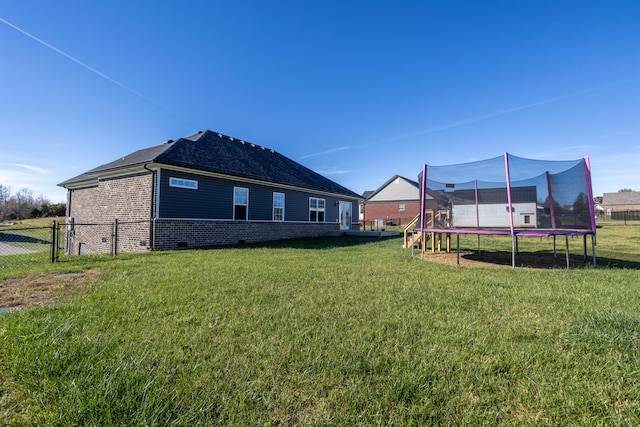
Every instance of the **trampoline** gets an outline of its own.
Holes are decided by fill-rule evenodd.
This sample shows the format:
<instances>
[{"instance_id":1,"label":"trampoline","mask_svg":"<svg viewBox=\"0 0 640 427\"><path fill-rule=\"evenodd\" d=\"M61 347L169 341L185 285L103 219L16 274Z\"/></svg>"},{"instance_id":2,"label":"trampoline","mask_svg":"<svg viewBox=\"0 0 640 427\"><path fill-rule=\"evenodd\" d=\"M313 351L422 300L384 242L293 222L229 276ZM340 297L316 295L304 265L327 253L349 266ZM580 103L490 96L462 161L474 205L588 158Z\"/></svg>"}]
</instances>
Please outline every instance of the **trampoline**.
<instances>
[{"instance_id":1,"label":"trampoline","mask_svg":"<svg viewBox=\"0 0 640 427\"><path fill-rule=\"evenodd\" d=\"M591 236L593 263L596 267L596 228L589 158L555 161L527 159L506 153L502 156L480 161L444 166L431 166L424 164L423 171L419 174L421 213L413 234L418 233L424 243L425 233L443 233L457 235L459 264L459 239L461 234L488 235L511 235L512 269L515 265L519 237L553 237L555 255L557 236L565 236L566 246L567 268L569 264L568 238L572 236L583 236L585 260L587 256L587 236ZM424 258L425 243L420 247Z\"/></svg>"}]
</instances>

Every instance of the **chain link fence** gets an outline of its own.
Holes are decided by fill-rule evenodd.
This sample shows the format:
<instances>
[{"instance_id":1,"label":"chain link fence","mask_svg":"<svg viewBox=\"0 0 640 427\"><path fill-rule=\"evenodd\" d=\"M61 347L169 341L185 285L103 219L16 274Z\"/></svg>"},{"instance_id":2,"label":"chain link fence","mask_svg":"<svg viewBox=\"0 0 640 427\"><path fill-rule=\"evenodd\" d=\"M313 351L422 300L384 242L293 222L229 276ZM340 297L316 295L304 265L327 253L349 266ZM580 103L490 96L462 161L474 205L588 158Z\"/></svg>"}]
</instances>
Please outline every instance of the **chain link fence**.
<instances>
[{"instance_id":1,"label":"chain link fence","mask_svg":"<svg viewBox=\"0 0 640 427\"><path fill-rule=\"evenodd\" d=\"M13 268L36 262L61 262L72 256L90 254L99 254L116 255L120 252L144 252L152 249L152 238L153 222L149 220L128 222L115 221L107 223L81 223L54 221L48 226L29 226L17 224L0 225L0 269Z\"/></svg>"},{"instance_id":2,"label":"chain link fence","mask_svg":"<svg viewBox=\"0 0 640 427\"><path fill-rule=\"evenodd\" d=\"M57 243L57 226L55 221L49 226L24 226L20 224L13 224L0 226L0 268L8 268L17 266L22 263L31 263L35 261L50 262L54 262L57 255L56 251Z\"/></svg>"},{"instance_id":3,"label":"chain link fence","mask_svg":"<svg viewBox=\"0 0 640 427\"><path fill-rule=\"evenodd\" d=\"M116 220L109 223L78 223L70 222L60 226L60 233L65 235L64 253L70 255L101 254L107 254L116 255L120 252L144 252L152 249L151 234L153 224L152 220L125 222Z\"/></svg>"}]
</instances>

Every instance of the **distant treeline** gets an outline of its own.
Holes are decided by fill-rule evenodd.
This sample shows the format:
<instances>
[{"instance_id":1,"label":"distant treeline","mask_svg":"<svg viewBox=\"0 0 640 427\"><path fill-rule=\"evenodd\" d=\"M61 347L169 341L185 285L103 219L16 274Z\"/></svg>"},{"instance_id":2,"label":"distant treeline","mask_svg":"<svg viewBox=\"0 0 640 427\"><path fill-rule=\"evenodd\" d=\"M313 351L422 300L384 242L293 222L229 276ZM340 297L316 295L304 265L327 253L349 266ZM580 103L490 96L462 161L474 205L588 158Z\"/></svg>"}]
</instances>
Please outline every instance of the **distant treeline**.
<instances>
[{"instance_id":1,"label":"distant treeline","mask_svg":"<svg viewBox=\"0 0 640 427\"><path fill-rule=\"evenodd\" d=\"M15 193L12 193L10 187L0 184L0 221L60 216L65 216L66 212L66 204L62 203L52 204L44 195L35 196L31 190L24 188Z\"/></svg>"}]
</instances>

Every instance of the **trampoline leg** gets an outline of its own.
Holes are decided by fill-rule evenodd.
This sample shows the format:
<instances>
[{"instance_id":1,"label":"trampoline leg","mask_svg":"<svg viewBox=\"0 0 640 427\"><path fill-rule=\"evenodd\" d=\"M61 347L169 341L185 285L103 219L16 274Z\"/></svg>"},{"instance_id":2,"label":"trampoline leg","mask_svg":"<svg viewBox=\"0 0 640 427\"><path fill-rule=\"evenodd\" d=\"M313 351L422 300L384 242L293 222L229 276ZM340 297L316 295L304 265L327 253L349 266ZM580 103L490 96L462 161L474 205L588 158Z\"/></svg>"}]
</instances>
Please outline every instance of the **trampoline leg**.
<instances>
[{"instance_id":1,"label":"trampoline leg","mask_svg":"<svg viewBox=\"0 0 640 427\"><path fill-rule=\"evenodd\" d=\"M587 242L586 235L584 235L583 238L583 254L584 252L583 258L583 262L586 262L587 260Z\"/></svg>"},{"instance_id":2,"label":"trampoline leg","mask_svg":"<svg viewBox=\"0 0 640 427\"><path fill-rule=\"evenodd\" d=\"M569 260L569 242L568 235L565 235L566 245L566 264L568 270L570 265Z\"/></svg>"},{"instance_id":3,"label":"trampoline leg","mask_svg":"<svg viewBox=\"0 0 640 427\"><path fill-rule=\"evenodd\" d=\"M553 238L553 251L554 257L557 257L556 242L556 235L554 235Z\"/></svg>"},{"instance_id":4,"label":"trampoline leg","mask_svg":"<svg viewBox=\"0 0 640 427\"><path fill-rule=\"evenodd\" d=\"M514 234L512 234L512 269L515 269L515 240L516 238Z\"/></svg>"},{"instance_id":5,"label":"trampoline leg","mask_svg":"<svg viewBox=\"0 0 640 427\"><path fill-rule=\"evenodd\" d=\"M460 263L460 234L456 234L457 238L457 264L459 267Z\"/></svg>"},{"instance_id":6,"label":"trampoline leg","mask_svg":"<svg viewBox=\"0 0 640 427\"><path fill-rule=\"evenodd\" d=\"M596 262L596 236L594 235L592 235L592 247L593 263L593 267L595 268L597 267Z\"/></svg>"},{"instance_id":7,"label":"trampoline leg","mask_svg":"<svg viewBox=\"0 0 640 427\"><path fill-rule=\"evenodd\" d=\"M411 256L414 257L415 237L415 231L412 231L411 240Z\"/></svg>"}]
</instances>

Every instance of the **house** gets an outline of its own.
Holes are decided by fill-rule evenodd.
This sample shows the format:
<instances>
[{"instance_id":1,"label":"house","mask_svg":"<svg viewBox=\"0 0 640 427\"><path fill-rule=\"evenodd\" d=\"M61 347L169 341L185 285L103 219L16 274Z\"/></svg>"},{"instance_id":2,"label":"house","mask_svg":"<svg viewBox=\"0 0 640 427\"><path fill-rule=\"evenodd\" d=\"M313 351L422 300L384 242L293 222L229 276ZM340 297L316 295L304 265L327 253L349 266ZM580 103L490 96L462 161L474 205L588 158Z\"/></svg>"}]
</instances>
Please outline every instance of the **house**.
<instances>
[{"instance_id":1,"label":"house","mask_svg":"<svg viewBox=\"0 0 640 427\"><path fill-rule=\"evenodd\" d=\"M611 193L604 193L602 199L602 205L604 212L607 216L618 217L617 219L622 219L622 213L635 211L635 217L640 213L640 191L621 191L623 192Z\"/></svg>"},{"instance_id":2,"label":"house","mask_svg":"<svg viewBox=\"0 0 640 427\"><path fill-rule=\"evenodd\" d=\"M509 202L506 188L492 188L473 190L457 190L450 193L445 193L450 201L452 209L451 217L453 227L510 227L512 220L514 227L537 227L537 192L535 186L526 186L511 188L511 201ZM510 216L509 203L511 203L511 212Z\"/></svg>"},{"instance_id":3,"label":"house","mask_svg":"<svg viewBox=\"0 0 640 427\"><path fill-rule=\"evenodd\" d=\"M124 251L165 250L186 247L194 247L330 235L352 228L352 214L358 210L359 195L271 149L211 131L202 131L190 136L137 151L111 162L97 167L59 184L68 190L67 205L69 225L68 251L74 253L107 252Z\"/></svg>"},{"instance_id":4,"label":"house","mask_svg":"<svg viewBox=\"0 0 640 427\"><path fill-rule=\"evenodd\" d=\"M362 196L366 196L363 203L363 215L364 227L373 227L389 225L405 225L420 213L420 192L418 183L399 175L395 175L376 190L371 192L365 192Z\"/></svg>"}]
</instances>

